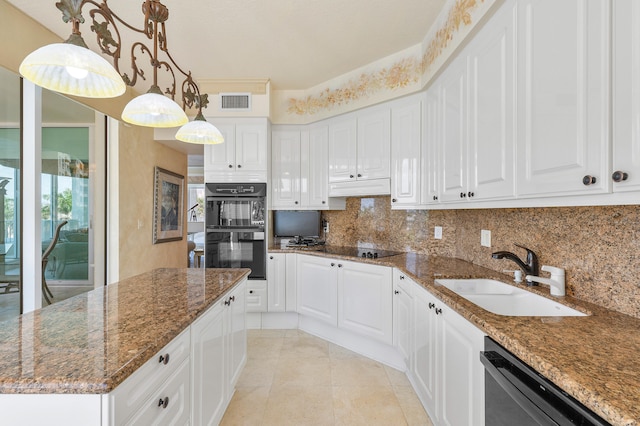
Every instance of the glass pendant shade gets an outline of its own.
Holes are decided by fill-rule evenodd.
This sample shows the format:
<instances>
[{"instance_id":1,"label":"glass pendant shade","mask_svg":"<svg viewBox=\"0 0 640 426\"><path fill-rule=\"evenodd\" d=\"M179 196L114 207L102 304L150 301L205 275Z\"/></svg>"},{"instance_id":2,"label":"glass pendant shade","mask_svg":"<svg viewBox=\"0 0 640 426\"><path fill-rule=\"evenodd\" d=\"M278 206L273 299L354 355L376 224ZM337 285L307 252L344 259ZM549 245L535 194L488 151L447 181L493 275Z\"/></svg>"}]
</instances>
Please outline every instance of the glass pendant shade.
<instances>
[{"instance_id":1,"label":"glass pendant shade","mask_svg":"<svg viewBox=\"0 0 640 426\"><path fill-rule=\"evenodd\" d=\"M220 131L212 124L205 120L201 112L200 111L194 120L182 126L177 132L175 136L176 139L185 142L195 144L219 144L224 143L224 138Z\"/></svg>"},{"instance_id":2,"label":"glass pendant shade","mask_svg":"<svg viewBox=\"0 0 640 426\"><path fill-rule=\"evenodd\" d=\"M188 117L179 105L167 96L161 94L160 90L156 86L152 86L148 93L139 96L130 101L125 107L122 113L122 119L128 123L141 126L158 128L177 127L188 123Z\"/></svg>"},{"instance_id":3,"label":"glass pendant shade","mask_svg":"<svg viewBox=\"0 0 640 426\"><path fill-rule=\"evenodd\" d=\"M87 48L70 43L56 43L44 46L32 52L24 59L19 68L20 74L28 80L44 88L65 94L93 98L110 98L122 95L126 91L126 86L120 75L108 61L96 53Z\"/></svg>"}]
</instances>

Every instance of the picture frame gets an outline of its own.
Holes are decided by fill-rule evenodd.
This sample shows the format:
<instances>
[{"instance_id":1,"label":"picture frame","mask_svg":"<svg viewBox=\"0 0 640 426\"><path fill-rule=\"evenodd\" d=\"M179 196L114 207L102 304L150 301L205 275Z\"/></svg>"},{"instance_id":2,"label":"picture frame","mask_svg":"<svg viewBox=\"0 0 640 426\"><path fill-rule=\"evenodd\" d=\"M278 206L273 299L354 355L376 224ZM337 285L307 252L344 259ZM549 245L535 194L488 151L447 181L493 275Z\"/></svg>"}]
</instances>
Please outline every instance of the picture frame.
<instances>
[{"instance_id":1,"label":"picture frame","mask_svg":"<svg viewBox=\"0 0 640 426\"><path fill-rule=\"evenodd\" d=\"M155 175L154 184L154 214L153 237L153 244L182 240L184 232L183 200L184 196L184 184L185 180L184 176L178 174L156 166L154 171Z\"/></svg>"}]
</instances>

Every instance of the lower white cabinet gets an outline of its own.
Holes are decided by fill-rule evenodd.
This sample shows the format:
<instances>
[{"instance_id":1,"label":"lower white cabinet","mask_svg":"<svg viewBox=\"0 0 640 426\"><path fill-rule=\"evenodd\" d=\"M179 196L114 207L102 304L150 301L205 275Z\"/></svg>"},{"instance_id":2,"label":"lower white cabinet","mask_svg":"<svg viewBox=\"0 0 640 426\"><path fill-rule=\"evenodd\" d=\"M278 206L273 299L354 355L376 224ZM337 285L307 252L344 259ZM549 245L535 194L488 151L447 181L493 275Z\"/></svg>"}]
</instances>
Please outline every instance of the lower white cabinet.
<instances>
[{"instance_id":1,"label":"lower white cabinet","mask_svg":"<svg viewBox=\"0 0 640 426\"><path fill-rule=\"evenodd\" d=\"M410 280L407 276L395 268L393 271L393 345L401 355L406 366L410 368L413 355L413 330L414 326L413 315L413 287L417 285L414 281Z\"/></svg>"},{"instance_id":2,"label":"lower white cabinet","mask_svg":"<svg viewBox=\"0 0 640 426\"><path fill-rule=\"evenodd\" d=\"M306 255L297 255L296 264L297 302L297 313L308 316L337 327L337 270L338 260Z\"/></svg>"},{"instance_id":3,"label":"lower white cabinet","mask_svg":"<svg viewBox=\"0 0 640 426\"><path fill-rule=\"evenodd\" d=\"M414 354L410 374L410 378L417 393L434 423L439 425L474 426L484 424L484 370L479 359L479 352L483 350L483 339L485 334L428 292L417 286L414 295Z\"/></svg>"},{"instance_id":4,"label":"lower white cabinet","mask_svg":"<svg viewBox=\"0 0 640 426\"><path fill-rule=\"evenodd\" d=\"M246 312L266 312L268 303L268 280L252 280L247 282L246 291Z\"/></svg>"},{"instance_id":5,"label":"lower white cabinet","mask_svg":"<svg viewBox=\"0 0 640 426\"><path fill-rule=\"evenodd\" d=\"M267 307L269 312L285 312L286 308L286 254L282 253L269 253L267 257Z\"/></svg>"},{"instance_id":6,"label":"lower white cabinet","mask_svg":"<svg viewBox=\"0 0 640 426\"><path fill-rule=\"evenodd\" d=\"M246 362L245 288L245 284L241 284L211 308L191 326L192 380L192 424L201 425L218 424L222 418L234 391L235 385Z\"/></svg>"}]
</instances>

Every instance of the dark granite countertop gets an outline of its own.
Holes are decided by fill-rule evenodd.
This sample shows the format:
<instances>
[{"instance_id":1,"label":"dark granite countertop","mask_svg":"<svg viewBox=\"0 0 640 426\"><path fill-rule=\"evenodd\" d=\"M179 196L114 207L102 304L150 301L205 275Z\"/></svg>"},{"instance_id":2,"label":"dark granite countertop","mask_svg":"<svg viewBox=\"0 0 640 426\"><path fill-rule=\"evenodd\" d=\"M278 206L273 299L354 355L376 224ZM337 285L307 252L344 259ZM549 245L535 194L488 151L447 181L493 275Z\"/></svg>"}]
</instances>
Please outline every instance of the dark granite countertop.
<instances>
[{"instance_id":1,"label":"dark granite countertop","mask_svg":"<svg viewBox=\"0 0 640 426\"><path fill-rule=\"evenodd\" d=\"M585 317L525 317L503 316L486 311L446 288L435 283L436 278L493 278L514 285L510 276L458 259L407 253L380 259L362 259L326 253L322 250L299 250L272 248L269 252L293 252L396 267L540 373L552 381L603 418L614 425L640 425L640 320L569 296L559 298L550 296L547 286L531 288L521 287L589 314ZM336 249L329 252L341 253Z\"/></svg>"},{"instance_id":2,"label":"dark granite countertop","mask_svg":"<svg viewBox=\"0 0 640 426\"><path fill-rule=\"evenodd\" d=\"M62 301L11 320L0 322L0 393L22 394L31 393L86 393L103 394L111 391L185 329L201 314L249 274L249 269L158 269Z\"/></svg>"}]
</instances>

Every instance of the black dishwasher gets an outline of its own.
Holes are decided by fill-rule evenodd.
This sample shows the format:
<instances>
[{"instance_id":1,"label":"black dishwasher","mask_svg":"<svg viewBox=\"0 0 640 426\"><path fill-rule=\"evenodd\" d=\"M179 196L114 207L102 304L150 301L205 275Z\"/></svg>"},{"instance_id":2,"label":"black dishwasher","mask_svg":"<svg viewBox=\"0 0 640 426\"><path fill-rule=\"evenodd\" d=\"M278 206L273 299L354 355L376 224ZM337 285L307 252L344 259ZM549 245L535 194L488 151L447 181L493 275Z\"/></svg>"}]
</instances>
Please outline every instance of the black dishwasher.
<instances>
[{"instance_id":1,"label":"black dishwasher","mask_svg":"<svg viewBox=\"0 0 640 426\"><path fill-rule=\"evenodd\" d=\"M526 426L569 425L574 426L605 425L609 424L554 384L545 378L489 337L485 337L485 351L480 353L480 359L485 368L485 426Z\"/></svg>"}]
</instances>

